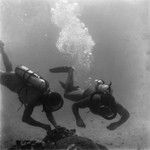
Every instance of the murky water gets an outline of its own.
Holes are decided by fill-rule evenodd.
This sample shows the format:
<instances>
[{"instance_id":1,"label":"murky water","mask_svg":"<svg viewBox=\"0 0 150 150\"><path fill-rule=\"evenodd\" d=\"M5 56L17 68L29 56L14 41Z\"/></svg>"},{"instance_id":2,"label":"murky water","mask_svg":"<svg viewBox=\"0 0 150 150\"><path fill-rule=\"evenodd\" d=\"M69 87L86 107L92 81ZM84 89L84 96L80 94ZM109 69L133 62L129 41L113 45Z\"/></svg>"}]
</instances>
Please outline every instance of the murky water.
<instances>
[{"instance_id":1,"label":"murky water","mask_svg":"<svg viewBox=\"0 0 150 150\"><path fill-rule=\"evenodd\" d=\"M139 0L135 1L125 0L89 0L75 1L68 1L71 2L77 2L80 8L80 14L79 18L85 25L88 29L89 34L92 38L95 44L92 51L93 61L89 71L81 70L77 70L75 78L78 84L82 87L86 87L89 76L93 79L98 78L102 78L107 81L111 80L116 100L126 108L127 108L131 115L128 121L114 131L109 131L105 128L111 121L107 121L98 116L88 113L88 109L82 110L80 112L87 126L86 129L78 128L75 124L74 116L71 111L72 102L65 100L65 104L62 109L54 114L58 123L69 128L76 128L79 135L89 137L113 149L149 149L150 121L149 113L150 115L150 96L149 92L150 88L150 60L149 56L150 30L150 4L148 0ZM63 81L66 77L65 74L50 74L48 69L56 66L65 65L72 65L72 63L68 57L64 57L59 51L56 46L61 30L51 21L51 10L55 5L56 1L40 0L1 0L2 4L1 10L2 12L2 29L1 38L5 43L5 48L12 62L14 67L19 64L24 64L41 75L49 81L51 89L58 91L63 95L63 91L58 83L59 79ZM6 88L1 85L1 90L2 96L1 100L2 128L2 141L3 145L11 144L15 139L22 138L37 138L41 139L45 136L45 132L39 128L35 128L24 123L21 120L24 108L23 108L17 112L17 110L20 106L17 95L11 92ZM37 107L34 111L33 116L36 119L43 122L48 122L44 114L41 107ZM0 69L4 69L3 64Z\"/></svg>"}]
</instances>

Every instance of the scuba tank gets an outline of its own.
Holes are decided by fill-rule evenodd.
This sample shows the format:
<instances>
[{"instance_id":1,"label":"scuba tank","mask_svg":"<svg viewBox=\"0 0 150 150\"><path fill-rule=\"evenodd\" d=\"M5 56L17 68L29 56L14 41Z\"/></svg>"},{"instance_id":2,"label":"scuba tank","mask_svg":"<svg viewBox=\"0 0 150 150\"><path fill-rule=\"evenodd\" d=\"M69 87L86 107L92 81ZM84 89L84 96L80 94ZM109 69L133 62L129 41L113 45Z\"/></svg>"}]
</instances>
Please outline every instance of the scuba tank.
<instances>
[{"instance_id":1,"label":"scuba tank","mask_svg":"<svg viewBox=\"0 0 150 150\"><path fill-rule=\"evenodd\" d=\"M108 94L98 93L100 92L95 92L91 95L90 102L90 107L91 111L94 111L92 112L100 115L104 118L108 120L111 120L115 118L117 114L116 105L115 99L114 99L112 95ZM95 100L94 101L93 97L95 94L99 94L101 95L101 99Z\"/></svg>"},{"instance_id":2,"label":"scuba tank","mask_svg":"<svg viewBox=\"0 0 150 150\"><path fill-rule=\"evenodd\" d=\"M38 75L25 66L22 65L15 68L15 70L16 75L17 75L21 78L22 78L23 81L27 84L34 87L43 92L47 90L48 90L49 84L48 86L48 82Z\"/></svg>"}]
</instances>

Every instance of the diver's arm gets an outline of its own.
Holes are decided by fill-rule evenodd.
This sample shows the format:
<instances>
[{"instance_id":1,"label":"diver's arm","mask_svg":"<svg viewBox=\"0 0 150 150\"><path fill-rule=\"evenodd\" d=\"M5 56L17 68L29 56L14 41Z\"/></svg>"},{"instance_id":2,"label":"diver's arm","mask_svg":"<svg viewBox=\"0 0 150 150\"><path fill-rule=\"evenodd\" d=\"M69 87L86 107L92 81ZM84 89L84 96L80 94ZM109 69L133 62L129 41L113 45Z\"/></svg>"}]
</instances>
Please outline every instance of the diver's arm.
<instances>
[{"instance_id":1,"label":"diver's arm","mask_svg":"<svg viewBox=\"0 0 150 150\"><path fill-rule=\"evenodd\" d=\"M58 126L52 113L53 112L46 112L46 115L48 119L56 129L57 128L60 126Z\"/></svg>"},{"instance_id":2,"label":"diver's arm","mask_svg":"<svg viewBox=\"0 0 150 150\"><path fill-rule=\"evenodd\" d=\"M29 105L25 107L25 110L23 114L22 121L30 125L40 127L46 130L46 131L50 131L51 129L51 127L50 126L39 122L35 120L31 117L31 115L33 111L33 109L34 107L30 105Z\"/></svg>"},{"instance_id":3,"label":"diver's arm","mask_svg":"<svg viewBox=\"0 0 150 150\"><path fill-rule=\"evenodd\" d=\"M121 117L119 121L112 123L106 128L110 130L115 130L116 128L120 126L125 122L127 121L130 116L129 112L121 105L117 103L117 112L120 116Z\"/></svg>"},{"instance_id":4,"label":"diver's arm","mask_svg":"<svg viewBox=\"0 0 150 150\"><path fill-rule=\"evenodd\" d=\"M79 113L79 108L85 108L89 106L89 97L88 97L84 99L79 102L73 104L72 106L72 110L74 114L76 120L77 126L81 127L85 127L85 125Z\"/></svg>"},{"instance_id":5,"label":"diver's arm","mask_svg":"<svg viewBox=\"0 0 150 150\"><path fill-rule=\"evenodd\" d=\"M6 71L6 72L10 72L13 71L12 64L9 59L8 56L4 50L4 44L1 40L0 42L0 52L2 56L3 61Z\"/></svg>"}]
</instances>

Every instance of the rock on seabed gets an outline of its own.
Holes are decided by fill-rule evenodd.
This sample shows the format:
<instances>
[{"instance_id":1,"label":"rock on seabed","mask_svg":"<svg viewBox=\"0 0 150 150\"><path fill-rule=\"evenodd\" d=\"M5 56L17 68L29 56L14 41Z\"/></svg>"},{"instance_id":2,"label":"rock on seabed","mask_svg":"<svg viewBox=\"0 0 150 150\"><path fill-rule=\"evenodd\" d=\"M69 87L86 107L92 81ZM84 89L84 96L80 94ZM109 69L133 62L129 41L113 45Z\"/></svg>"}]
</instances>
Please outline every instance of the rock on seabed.
<instances>
[{"instance_id":1,"label":"rock on seabed","mask_svg":"<svg viewBox=\"0 0 150 150\"><path fill-rule=\"evenodd\" d=\"M16 145L12 146L9 150L55 150L59 149L64 150L108 150L105 146L98 144L92 141L92 140L85 137L82 137L75 134L75 130L69 130L63 127L61 128L56 130L56 129L53 130L49 133L46 136L43 140L44 141L29 141L31 140L19 141L21 140L16 141Z\"/></svg>"}]
</instances>

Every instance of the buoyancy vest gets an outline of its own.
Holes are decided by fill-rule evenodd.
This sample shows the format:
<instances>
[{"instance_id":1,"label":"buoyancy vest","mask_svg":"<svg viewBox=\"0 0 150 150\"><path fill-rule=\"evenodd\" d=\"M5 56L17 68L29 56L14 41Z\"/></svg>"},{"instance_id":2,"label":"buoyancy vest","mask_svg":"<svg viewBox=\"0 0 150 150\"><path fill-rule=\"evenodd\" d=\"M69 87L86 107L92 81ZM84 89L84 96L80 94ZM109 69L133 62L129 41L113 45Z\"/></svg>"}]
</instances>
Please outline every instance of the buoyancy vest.
<instances>
[{"instance_id":1,"label":"buoyancy vest","mask_svg":"<svg viewBox=\"0 0 150 150\"><path fill-rule=\"evenodd\" d=\"M114 119L115 118L117 114L116 103L114 98L111 94L107 93L107 94L97 92L93 92L95 93L91 94L90 101L90 109L93 113L101 115L102 117L108 120ZM96 94L100 95L100 99L98 98L99 99L94 99L94 97Z\"/></svg>"},{"instance_id":2,"label":"buoyancy vest","mask_svg":"<svg viewBox=\"0 0 150 150\"><path fill-rule=\"evenodd\" d=\"M38 75L25 66L22 65L17 67L16 66L15 71L16 75L20 77L26 84L38 89L39 90L42 92L46 91L47 90L49 86L48 82Z\"/></svg>"}]
</instances>

